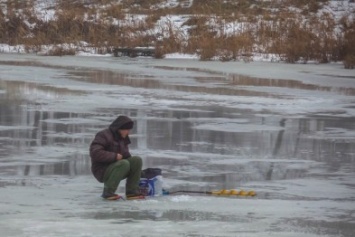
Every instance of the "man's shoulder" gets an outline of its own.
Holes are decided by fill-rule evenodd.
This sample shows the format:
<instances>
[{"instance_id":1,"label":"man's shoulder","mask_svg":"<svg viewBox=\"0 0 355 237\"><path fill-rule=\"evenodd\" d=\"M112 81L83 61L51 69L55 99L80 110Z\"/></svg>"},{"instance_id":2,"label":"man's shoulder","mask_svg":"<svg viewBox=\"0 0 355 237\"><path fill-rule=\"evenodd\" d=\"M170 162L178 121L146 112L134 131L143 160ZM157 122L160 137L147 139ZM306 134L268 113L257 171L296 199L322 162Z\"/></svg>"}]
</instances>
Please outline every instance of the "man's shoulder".
<instances>
[{"instance_id":1,"label":"man's shoulder","mask_svg":"<svg viewBox=\"0 0 355 237\"><path fill-rule=\"evenodd\" d=\"M112 135L112 133L109 128L107 128L102 130L98 132L97 132L96 136L100 136L111 137Z\"/></svg>"}]
</instances>

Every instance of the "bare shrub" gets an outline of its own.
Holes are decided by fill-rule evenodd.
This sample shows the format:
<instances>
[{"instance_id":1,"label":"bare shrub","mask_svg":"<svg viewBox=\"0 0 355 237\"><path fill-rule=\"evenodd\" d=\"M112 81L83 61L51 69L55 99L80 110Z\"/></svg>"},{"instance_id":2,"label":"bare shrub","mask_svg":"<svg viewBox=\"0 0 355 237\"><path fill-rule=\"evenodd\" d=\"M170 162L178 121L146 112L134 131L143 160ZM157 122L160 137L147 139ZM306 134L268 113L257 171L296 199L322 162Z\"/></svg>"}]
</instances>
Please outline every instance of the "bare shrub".
<instances>
[{"instance_id":1,"label":"bare shrub","mask_svg":"<svg viewBox=\"0 0 355 237\"><path fill-rule=\"evenodd\" d=\"M58 56L71 55L75 55L75 49L70 48L66 48L59 46L55 46L54 48L48 51L47 55L50 56Z\"/></svg>"},{"instance_id":2,"label":"bare shrub","mask_svg":"<svg viewBox=\"0 0 355 237\"><path fill-rule=\"evenodd\" d=\"M111 3L110 4L106 9L102 10L104 14L104 15L114 17L112 18L120 19L124 19L125 17L125 13L123 9L122 5L119 5Z\"/></svg>"},{"instance_id":3,"label":"bare shrub","mask_svg":"<svg viewBox=\"0 0 355 237\"><path fill-rule=\"evenodd\" d=\"M344 61L343 61L345 69L354 69L355 65L355 46L354 48L355 42L355 19L350 20L350 17L343 25L344 35L343 50L342 55L344 55Z\"/></svg>"},{"instance_id":4,"label":"bare shrub","mask_svg":"<svg viewBox=\"0 0 355 237\"><path fill-rule=\"evenodd\" d=\"M348 55L344 58L343 65L344 63L344 68L347 69L354 69L355 67L355 55Z\"/></svg>"},{"instance_id":5,"label":"bare shrub","mask_svg":"<svg viewBox=\"0 0 355 237\"><path fill-rule=\"evenodd\" d=\"M207 61L211 60L217 55L218 45L218 39L214 37L209 37L206 35L207 36L202 36L200 41L200 45L197 51L198 55L200 56L200 60L203 61Z\"/></svg>"},{"instance_id":6,"label":"bare shrub","mask_svg":"<svg viewBox=\"0 0 355 237\"><path fill-rule=\"evenodd\" d=\"M160 59L164 58L166 53L164 48L158 44L157 44L154 51L154 58L159 59Z\"/></svg>"},{"instance_id":7,"label":"bare shrub","mask_svg":"<svg viewBox=\"0 0 355 237\"><path fill-rule=\"evenodd\" d=\"M334 33L336 25L333 17L326 13L324 13L319 17L315 17L308 22L310 26L307 31L310 37L305 39L312 46L307 51L312 51L313 55L313 59L314 59L321 63L327 63L333 58L335 58L333 54L334 50L336 46L336 37Z\"/></svg>"}]
</instances>

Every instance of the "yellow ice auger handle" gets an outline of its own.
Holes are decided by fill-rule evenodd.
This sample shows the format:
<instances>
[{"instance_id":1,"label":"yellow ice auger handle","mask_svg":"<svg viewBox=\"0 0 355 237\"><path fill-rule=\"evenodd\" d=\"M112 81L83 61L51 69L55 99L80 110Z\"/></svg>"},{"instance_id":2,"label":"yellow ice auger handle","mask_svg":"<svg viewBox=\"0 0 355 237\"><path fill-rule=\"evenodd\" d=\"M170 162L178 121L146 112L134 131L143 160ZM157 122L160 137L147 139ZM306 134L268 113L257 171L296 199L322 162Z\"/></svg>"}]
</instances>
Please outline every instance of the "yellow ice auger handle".
<instances>
[{"instance_id":1,"label":"yellow ice auger handle","mask_svg":"<svg viewBox=\"0 0 355 237\"><path fill-rule=\"evenodd\" d=\"M220 196L231 196L229 197L235 196L252 197L256 196L256 192L252 190L251 191L239 190L231 190L221 189L223 190L211 191L196 191L186 190L182 190L171 192L167 192L167 194L186 193L204 194Z\"/></svg>"},{"instance_id":2,"label":"yellow ice auger handle","mask_svg":"<svg viewBox=\"0 0 355 237\"><path fill-rule=\"evenodd\" d=\"M252 191L238 190L233 190L235 189L229 190L223 189L221 190L213 191L208 194L223 196L252 196L250 197L256 196L256 195L255 191L251 190Z\"/></svg>"}]
</instances>

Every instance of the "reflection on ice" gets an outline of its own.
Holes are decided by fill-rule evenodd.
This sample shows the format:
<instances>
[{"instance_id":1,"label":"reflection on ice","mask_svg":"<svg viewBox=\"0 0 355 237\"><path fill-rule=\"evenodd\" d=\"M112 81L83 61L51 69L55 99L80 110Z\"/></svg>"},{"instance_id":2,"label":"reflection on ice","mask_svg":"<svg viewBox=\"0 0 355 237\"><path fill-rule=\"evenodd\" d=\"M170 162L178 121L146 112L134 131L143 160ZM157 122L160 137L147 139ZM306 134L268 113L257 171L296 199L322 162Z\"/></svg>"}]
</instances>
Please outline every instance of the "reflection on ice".
<instances>
[{"instance_id":1,"label":"reflection on ice","mask_svg":"<svg viewBox=\"0 0 355 237\"><path fill-rule=\"evenodd\" d=\"M90 175L89 169L90 167L88 163L84 163L79 161L74 160L72 161L66 161L58 163L45 164L41 164L35 165L36 164L28 165L18 165L16 172L19 176L31 176L54 175L59 175L72 176L86 174Z\"/></svg>"},{"instance_id":2,"label":"reflection on ice","mask_svg":"<svg viewBox=\"0 0 355 237\"><path fill-rule=\"evenodd\" d=\"M355 88L351 88L343 87L336 88L329 86L321 86L314 84L307 84L300 81L294 80L271 79L258 78L254 78L246 77L238 75L231 75L229 78L231 85L258 87L272 87L292 89L315 91L334 92L340 94L346 95L353 96L355 95ZM355 77L350 78L353 80Z\"/></svg>"},{"instance_id":3,"label":"reflection on ice","mask_svg":"<svg viewBox=\"0 0 355 237\"><path fill-rule=\"evenodd\" d=\"M102 71L96 70L94 71L74 71L70 72L70 78L74 80L105 85L111 85L128 86L134 88L141 88L154 90L159 89L197 93L202 93L222 95L256 96L275 97L271 94L262 92L252 92L243 89L230 87L229 85L220 80L223 78L212 78L213 82L218 81L206 86L205 81L198 77L192 76L190 81L186 82L172 78L165 78L165 80L144 75L138 76L133 74L115 73L111 71Z\"/></svg>"},{"instance_id":4,"label":"reflection on ice","mask_svg":"<svg viewBox=\"0 0 355 237\"><path fill-rule=\"evenodd\" d=\"M333 171L338 166L334 158L341 154L344 162L350 162L355 153L353 146L349 143L340 143L331 139L318 139L317 134L322 135L333 121L325 118L281 120L271 117L263 117L240 111L233 114L244 114L236 117L227 114L223 111L209 112L209 120L204 112L192 111L179 111L160 112L141 110L127 110L124 112L136 120L136 126L132 135L132 147L135 152L143 156L146 166L161 166L165 172L173 177L186 179L178 176L184 172L182 165L195 168L187 172L187 179L196 180L195 174L199 175L205 183L223 184L225 188L233 188L235 184L239 184L254 180L268 180L298 178L304 177L309 167L299 170L290 170L280 165L285 164L275 159L288 160L292 165L293 160L305 161L309 160L327 162ZM8 137L14 140L2 139L0 148L8 151L0 159L6 160L7 166L14 162L28 163L29 167L34 164L66 162L85 165L89 169L89 158L87 152L87 146L90 142L95 131L109 124L108 118L90 114L63 113L27 110L23 107L9 104L12 108L10 126L3 126L0 130L2 137ZM89 170L83 170L77 167L80 172L63 172L63 174L87 174ZM338 127L350 128L352 124L351 120L346 120ZM215 166L217 177L203 173L203 169L213 173ZM214 119L217 123L213 125L205 122ZM31 172L23 171L24 175ZM45 174L41 170L38 174ZM3 121L6 117L0 116ZM11 159L8 152L12 153ZM207 111L213 110L207 107ZM223 177L228 174L229 178ZM221 119L226 116L230 118Z\"/></svg>"}]
</instances>

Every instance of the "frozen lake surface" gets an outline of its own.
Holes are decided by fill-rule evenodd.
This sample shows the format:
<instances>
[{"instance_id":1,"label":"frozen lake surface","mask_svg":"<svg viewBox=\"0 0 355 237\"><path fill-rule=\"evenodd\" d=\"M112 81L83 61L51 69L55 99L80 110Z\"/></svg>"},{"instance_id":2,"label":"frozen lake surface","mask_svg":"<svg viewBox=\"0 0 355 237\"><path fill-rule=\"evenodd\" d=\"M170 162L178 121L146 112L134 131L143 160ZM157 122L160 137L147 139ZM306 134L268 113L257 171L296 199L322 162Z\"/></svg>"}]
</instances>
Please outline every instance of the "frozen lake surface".
<instances>
[{"instance_id":1,"label":"frozen lake surface","mask_svg":"<svg viewBox=\"0 0 355 237\"><path fill-rule=\"evenodd\" d=\"M202 62L194 60L162 60L101 57L42 57L31 55L0 54L0 224L1 236L245 236L251 237L274 236L340 236L353 237L355 232L355 71L344 70L340 64L317 65L289 65L280 63ZM96 132L106 127L121 113L131 117L137 122L131 136L131 153L143 157L144 167L157 167L163 169L164 185L167 190L191 190L206 191L223 189L254 190L258 195L252 198L185 195L174 195L141 201L109 202L99 198L103 187L91 175L88 147ZM122 184L118 193L125 193Z\"/></svg>"}]
</instances>

